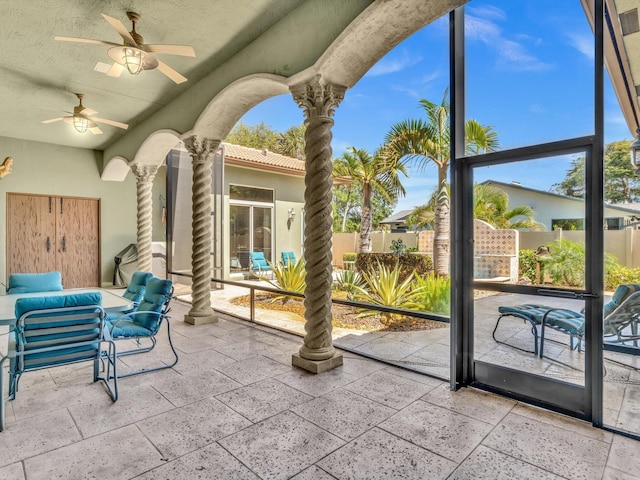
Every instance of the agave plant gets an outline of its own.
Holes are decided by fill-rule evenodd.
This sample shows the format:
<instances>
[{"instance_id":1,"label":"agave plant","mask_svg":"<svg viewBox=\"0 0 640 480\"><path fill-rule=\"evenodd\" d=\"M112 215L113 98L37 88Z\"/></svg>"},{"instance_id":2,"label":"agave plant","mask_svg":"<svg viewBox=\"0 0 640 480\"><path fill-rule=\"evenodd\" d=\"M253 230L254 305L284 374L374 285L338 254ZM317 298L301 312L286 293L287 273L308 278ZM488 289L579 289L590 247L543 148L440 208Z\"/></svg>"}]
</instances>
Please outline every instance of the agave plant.
<instances>
[{"instance_id":1,"label":"agave plant","mask_svg":"<svg viewBox=\"0 0 640 480\"><path fill-rule=\"evenodd\" d=\"M423 287L413 287L414 274L400 282L400 269L397 263L392 270L378 263L377 271L370 271L362 275L367 284L367 289L354 285L354 297L369 303L382 306L416 310L421 307L417 300L422 293ZM380 312L381 318L381 322L386 325L390 324L400 316L390 312ZM377 315L379 312L375 310L364 310L357 316L361 317Z\"/></svg>"},{"instance_id":2,"label":"agave plant","mask_svg":"<svg viewBox=\"0 0 640 480\"><path fill-rule=\"evenodd\" d=\"M414 287L414 291L418 290L420 293L416 300L422 310L429 312L445 315L450 315L450 288L451 284L449 276L442 276L432 273L422 277L415 275Z\"/></svg>"},{"instance_id":3,"label":"agave plant","mask_svg":"<svg viewBox=\"0 0 640 480\"><path fill-rule=\"evenodd\" d=\"M260 280L264 281L281 290L298 293L303 293L306 287L306 283L305 279L306 275L305 265L303 259L298 259L295 263L290 261L285 265L282 261L274 265L270 263L275 279L272 280L260 275ZM285 295L279 295L272 299L273 302L281 300L284 305L292 296Z\"/></svg>"},{"instance_id":4,"label":"agave plant","mask_svg":"<svg viewBox=\"0 0 640 480\"><path fill-rule=\"evenodd\" d=\"M365 281L357 270L342 270L336 277L334 283L334 288L338 290L346 292L349 299L353 299L355 291L356 291L355 287L361 287L365 286Z\"/></svg>"}]
</instances>

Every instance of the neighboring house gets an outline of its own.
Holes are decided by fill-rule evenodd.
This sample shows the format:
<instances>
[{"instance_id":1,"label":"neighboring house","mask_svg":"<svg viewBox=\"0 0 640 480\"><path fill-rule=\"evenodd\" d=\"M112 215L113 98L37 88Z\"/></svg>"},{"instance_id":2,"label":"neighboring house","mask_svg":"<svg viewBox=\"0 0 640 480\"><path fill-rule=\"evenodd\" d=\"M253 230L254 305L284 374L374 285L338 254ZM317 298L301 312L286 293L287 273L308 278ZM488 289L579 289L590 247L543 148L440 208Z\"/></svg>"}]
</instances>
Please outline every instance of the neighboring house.
<instances>
[{"instance_id":1,"label":"neighboring house","mask_svg":"<svg viewBox=\"0 0 640 480\"><path fill-rule=\"evenodd\" d=\"M389 225L391 233L402 233L408 231L408 226L406 222L412 211L413 210L402 210L385 219L380 222L380 225Z\"/></svg>"},{"instance_id":2,"label":"neighboring house","mask_svg":"<svg viewBox=\"0 0 640 480\"><path fill-rule=\"evenodd\" d=\"M304 209L304 161L265 150L260 150L222 142L224 154L224 166L221 183L216 182L216 172L214 166L212 192L213 199L217 196L216 185L221 185L224 194L222 202L223 218L216 224L218 237L214 239L213 257L221 259L221 268L224 278L236 278L246 275L249 266L248 259L250 252L264 252L266 259L274 263L280 260L282 251L293 251L296 259L302 256ZM167 172L169 212L171 219L169 239L171 237L173 247L169 249L171 266L174 271L189 271L191 267L191 186L192 177L191 158L184 150L172 150L167 160L169 167ZM218 256L216 251L221 251L222 255Z\"/></svg>"},{"instance_id":3,"label":"neighboring house","mask_svg":"<svg viewBox=\"0 0 640 480\"><path fill-rule=\"evenodd\" d=\"M508 195L510 208L521 205L531 206L535 213L535 220L543 224L546 230L552 230L556 228L561 228L565 230L584 230L585 203L583 199L563 195L539 190L523 186L518 183L507 183L491 180L487 180L482 184L491 185L500 189ZM640 217L640 211L636 205L618 205L604 204L605 229L614 230L624 229L626 225L636 223Z\"/></svg>"}]
</instances>

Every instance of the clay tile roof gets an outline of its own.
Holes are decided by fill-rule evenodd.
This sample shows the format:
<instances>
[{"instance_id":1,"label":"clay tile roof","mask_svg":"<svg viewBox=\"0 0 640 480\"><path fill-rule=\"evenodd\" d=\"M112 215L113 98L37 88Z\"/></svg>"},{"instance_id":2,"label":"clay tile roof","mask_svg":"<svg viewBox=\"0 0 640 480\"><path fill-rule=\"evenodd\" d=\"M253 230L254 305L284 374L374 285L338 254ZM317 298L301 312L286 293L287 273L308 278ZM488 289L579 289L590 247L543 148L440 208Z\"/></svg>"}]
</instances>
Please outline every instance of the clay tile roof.
<instances>
[{"instance_id":1,"label":"clay tile roof","mask_svg":"<svg viewBox=\"0 0 640 480\"><path fill-rule=\"evenodd\" d=\"M232 165L236 165L275 171L297 175L304 175L305 169L305 162L298 159L289 157L266 150L260 150L223 142L225 153L225 163Z\"/></svg>"}]
</instances>

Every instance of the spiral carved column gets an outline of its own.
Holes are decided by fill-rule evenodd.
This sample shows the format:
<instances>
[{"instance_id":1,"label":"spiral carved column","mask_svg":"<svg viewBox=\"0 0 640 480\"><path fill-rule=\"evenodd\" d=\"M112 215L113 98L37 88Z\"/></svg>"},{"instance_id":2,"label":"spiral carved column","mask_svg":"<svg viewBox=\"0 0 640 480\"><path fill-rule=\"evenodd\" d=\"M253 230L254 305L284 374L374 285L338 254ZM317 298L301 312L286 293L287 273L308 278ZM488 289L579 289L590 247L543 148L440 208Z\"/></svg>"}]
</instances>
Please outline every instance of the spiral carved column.
<instances>
[{"instance_id":1,"label":"spiral carved column","mask_svg":"<svg viewBox=\"0 0 640 480\"><path fill-rule=\"evenodd\" d=\"M136 179L137 199L137 250L138 254L137 267L139 271L152 272L152 193L153 181L159 166L154 165L134 164L130 166Z\"/></svg>"},{"instance_id":2,"label":"spiral carved column","mask_svg":"<svg viewBox=\"0 0 640 480\"><path fill-rule=\"evenodd\" d=\"M294 99L303 110L306 118L305 151L306 158L305 191L305 225L304 256L306 265L305 314L305 331L304 344L292 360L293 365L315 373L331 369L342 364L342 355L336 352L332 344L332 316L331 307L332 263L332 157L331 142L334 110L344 97L345 87L325 83L320 77L316 77L311 82L291 88Z\"/></svg>"},{"instance_id":3,"label":"spiral carved column","mask_svg":"<svg viewBox=\"0 0 640 480\"><path fill-rule=\"evenodd\" d=\"M193 136L184 140L185 147L192 158L193 175L192 192L192 306L184 321L190 324L197 325L217 322L217 316L212 309L210 295L211 273L212 223L211 183L212 161L213 155L220 144L220 140L214 140Z\"/></svg>"}]
</instances>

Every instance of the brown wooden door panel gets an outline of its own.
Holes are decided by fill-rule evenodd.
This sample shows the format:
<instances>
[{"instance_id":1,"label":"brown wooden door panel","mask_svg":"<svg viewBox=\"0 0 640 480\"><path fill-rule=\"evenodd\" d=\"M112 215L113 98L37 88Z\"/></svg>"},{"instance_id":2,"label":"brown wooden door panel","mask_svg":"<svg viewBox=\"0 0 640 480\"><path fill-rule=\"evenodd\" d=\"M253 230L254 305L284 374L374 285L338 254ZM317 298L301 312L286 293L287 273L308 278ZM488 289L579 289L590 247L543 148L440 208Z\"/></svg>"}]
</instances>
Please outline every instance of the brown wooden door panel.
<instances>
[{"instance_id":1,"label":"brown wooden door panel","mask_svg":"<svg viewBox=\"0 0 640 480\"><path fill-rule=\"evenodd\" d=\"M50 197L19 194L7 194L7 278L12 273L39 273L56 270L56 226L55 213L53 209L54 198Z\"/></svg>"},{"instance_id":2,"label":"brown wooden door panel","mask_svg":"<svg viewBox=\"0 0 640 480\"><path fill-rule=\"evenodd\" d=\"M62 197L57 199L57 267L61 271L65 288L100 286L100 267L99 263L100 241L99 218L99 199L89 199Z\"/></svg>"},{"instance_id":3,"label":"brown wooden door panel","mask_svg":"<svg viewBox=\"0 0 640 480\"><path fill-rule=\"evenodd\" d=\"M100 286L100 199L46 196L23 194L7 194L7 278L11 273L26 272L35 273L59 270L62 274L64 288Z\"/></svg>"}]
</instances>

